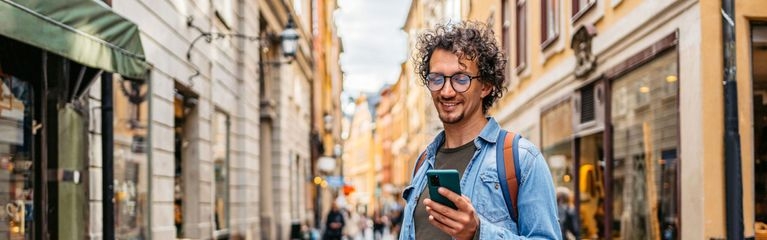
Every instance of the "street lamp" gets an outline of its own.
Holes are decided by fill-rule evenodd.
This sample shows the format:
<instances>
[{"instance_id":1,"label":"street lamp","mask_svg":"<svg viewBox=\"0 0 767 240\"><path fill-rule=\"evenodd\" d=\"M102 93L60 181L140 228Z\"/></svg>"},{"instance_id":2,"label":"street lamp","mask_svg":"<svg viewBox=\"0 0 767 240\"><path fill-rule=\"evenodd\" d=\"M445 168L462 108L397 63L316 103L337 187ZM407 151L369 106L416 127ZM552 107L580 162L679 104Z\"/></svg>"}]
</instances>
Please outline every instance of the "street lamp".
<instances>
[{"instance_id":1,"label":"street lamp","mask_svg":"<svg viewBox=\"0 0 767 240\"><path fill-rule=\"evenodd\" d=\"M291 59L295 57L299 36L294 23L292 17L289 17L286 27L280 35L282 48L283 50L283 55L287 58Z\"/></svg>"},{"instance_id":2,"label":"street lamp","mask_svg":"<svg viewBox=\"0 0 767 240\"><path fill-rule=\"evenodd\" d=\"M193 67L195 71L195 74L189 77L189 83L192 84L192 79L200 75L199 67L194 64L191 60L191 51L196 43L201 39L203 39L209 43L216 39L222 39L230 37L245 39L252 41L263 41L273 38L267 35L267 39L262 39L262 37L243 34L234 32L235 33L208 32L204 31L199 27L193 24L194 17L190 16L187 19L187 26L193 28L199 32L199 35L193 40L188 48L186 55L187 60ZM290 63L296 55L297 47L299 36L294 20L289 16L285 27L279 36L284 57L289 59L285 62L270 62L270 64Z\"/></svg>"}]
</instances>

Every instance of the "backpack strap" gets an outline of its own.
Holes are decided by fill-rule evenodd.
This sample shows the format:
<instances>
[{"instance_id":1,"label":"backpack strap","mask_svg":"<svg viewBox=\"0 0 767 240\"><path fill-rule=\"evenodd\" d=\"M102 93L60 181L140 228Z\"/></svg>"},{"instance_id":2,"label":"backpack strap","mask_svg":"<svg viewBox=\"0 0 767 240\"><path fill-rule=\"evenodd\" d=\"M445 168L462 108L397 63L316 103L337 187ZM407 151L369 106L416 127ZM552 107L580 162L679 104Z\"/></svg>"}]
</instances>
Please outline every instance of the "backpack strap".
<instances>
[{"instance_id":1,"label":"backpack strap","mask_svg":"<svg viewBox=\"0 0 767 240\"><path fill-rule=\"evenodd\" d=\"M423 163L426 158L426 151L424 151L420 156L414 167L413 174L414 175L412 176L413 178L418 171L420 167Z\"/></svg>"},{"instance_id":2,"label":"backpack strap","mask_svg":"<svg viewBox=\"0 0 767 240\"><path fill-rule=\"evenodd\" d=\"M507 134L506 130L501 130L499 134L497 146L504 146L502 147L496 147L497 151L496 156L497 156L496 163L503 194L509 213L514 221L518 223L518 210L517 206L518 202L518 191L519 185L518 176L520 175L518 155L518 142L521 136L514 133Z\"/></svg>"}]
</instances>

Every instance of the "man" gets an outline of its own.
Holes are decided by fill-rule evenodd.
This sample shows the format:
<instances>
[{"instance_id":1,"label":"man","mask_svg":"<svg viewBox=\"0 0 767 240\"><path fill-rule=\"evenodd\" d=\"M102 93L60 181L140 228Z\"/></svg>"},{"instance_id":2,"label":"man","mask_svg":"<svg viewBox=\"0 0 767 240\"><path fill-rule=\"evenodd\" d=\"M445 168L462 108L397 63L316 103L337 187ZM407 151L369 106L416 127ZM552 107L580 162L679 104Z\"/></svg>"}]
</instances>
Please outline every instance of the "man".
<instances>
[{"instance_id":1,"label":"man","mask_svg":"<svg viewBox=\"0 0 767 240\"><path fill-rule=\"evenodd\" d=\"M345 225L345 218L338 205L334 201L331 206L331 210L327 213L325 231L323 235L323 240L341 240L343 235L342 230Z\"/></svg>"},{"instance_id":2,"label":"man","mask_svg":"<svg viewBox=\"0 0 767 240\"><path fill-rule=\"evenodd\" d=\"M416 69L426 87L430 90L432 99L444 129L426 149L424 161L415 173L410 186L403 191L403 198L408 202L405 208L400 239L524 239L528 238L551 239L561 239L552 179L547 165L542 155L531 142L523 139L519 141L518 148L519 164L518 223L511 218L500 185L496 166L496 144L500 128L494 118L484 116L505 89L503 84L506 61L502 50L498 47L492 32L486 25L475 22L463 22L439 26L419 36L416 53ZM441 187L437 191L456 205L457 210L432 201L426 188L426 171L430 169L457 169L461 175L460 186L463 196Z\"/></svg>"}]
</instances>

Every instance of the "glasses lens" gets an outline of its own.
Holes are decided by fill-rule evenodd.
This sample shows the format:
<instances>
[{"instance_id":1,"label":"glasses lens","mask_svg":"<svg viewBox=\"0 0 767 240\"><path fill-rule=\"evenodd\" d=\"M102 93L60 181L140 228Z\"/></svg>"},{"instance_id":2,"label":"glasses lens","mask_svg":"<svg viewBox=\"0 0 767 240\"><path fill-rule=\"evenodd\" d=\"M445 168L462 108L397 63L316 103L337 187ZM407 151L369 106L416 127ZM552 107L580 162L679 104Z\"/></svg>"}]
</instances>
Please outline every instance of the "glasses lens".
<instances>
[{"instance_id":1,"label":"glasses lens","mask_svg":"<svg viewBox=\"0 0 767 240\"><path fill-rule=\"evenodd\" d=\"M458 92L463 92L467 90L468 90L470 84L471 78L471 77L465 74L457 74L451 77L451 79L453 88Z\"/></svg>"},{"instance_id":2,"label":"glasses lens","mask_svg":"<svg viewBox=\"0 0 767 240\"><path fill-rule=\"evenodd\" d=\"M427 76L427 87L432 91L439 91L442 87L444 85L445 79L443 75L434 73L432 73Z\"/></svg>"}]
</instances>

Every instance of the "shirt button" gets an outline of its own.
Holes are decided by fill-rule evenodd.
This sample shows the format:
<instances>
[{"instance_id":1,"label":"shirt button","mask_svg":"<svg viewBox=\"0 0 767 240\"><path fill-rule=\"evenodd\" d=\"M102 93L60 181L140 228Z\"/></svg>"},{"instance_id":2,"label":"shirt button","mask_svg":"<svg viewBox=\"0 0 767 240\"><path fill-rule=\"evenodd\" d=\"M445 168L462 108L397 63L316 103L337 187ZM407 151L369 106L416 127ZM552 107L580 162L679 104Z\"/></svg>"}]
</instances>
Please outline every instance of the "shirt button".
<instances>
[{"instance_id":1,"label":"shirt button","mask_svg":"<svg viewBox=\"0 0 767 240\"><path fill-rule=\"evenodd\" d=\"M499 183L495 183L495 188L496 190L499 189Z\"/></svg>"}]
</instances>

